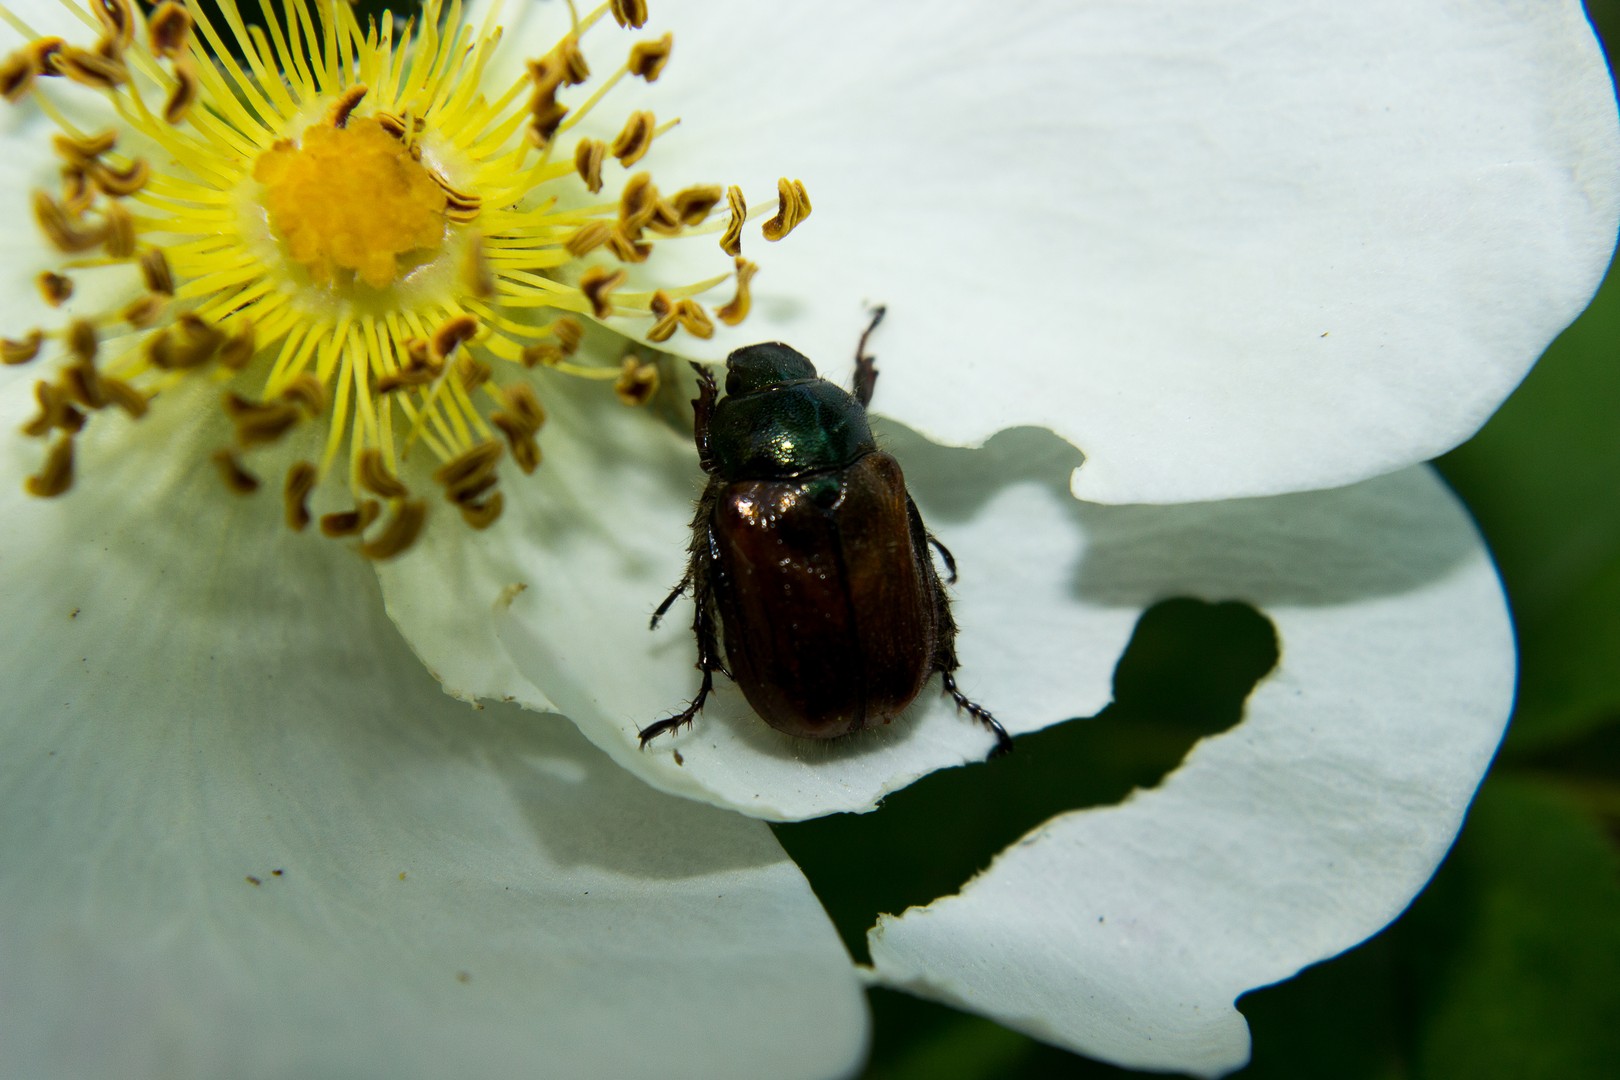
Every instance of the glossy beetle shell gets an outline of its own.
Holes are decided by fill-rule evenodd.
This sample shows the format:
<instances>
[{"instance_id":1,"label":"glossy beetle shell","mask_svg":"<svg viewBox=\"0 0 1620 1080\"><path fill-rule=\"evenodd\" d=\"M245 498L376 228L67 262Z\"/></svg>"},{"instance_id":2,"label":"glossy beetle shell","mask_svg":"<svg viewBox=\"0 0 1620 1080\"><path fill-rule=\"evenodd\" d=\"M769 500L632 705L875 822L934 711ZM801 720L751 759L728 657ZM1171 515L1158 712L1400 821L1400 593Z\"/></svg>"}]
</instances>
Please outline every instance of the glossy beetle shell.
<instances>
[{"instance_id":1,"label":"glossy beetle shell","mask_svg":"<svg viewBox=\"0 0 1620 1080\"><path fill-rule=\"evenodd\" d=\"M710 525L715 543L713 585L730 672L755 711L774 728L799 737L828 738L889 722L910 704L934 670L938 625L936 586L924 536L915 533L900 465L887 453L872 451L838 472L781 480L751 480L721 484L712 503Z\"/></svg>"}]
</instances>

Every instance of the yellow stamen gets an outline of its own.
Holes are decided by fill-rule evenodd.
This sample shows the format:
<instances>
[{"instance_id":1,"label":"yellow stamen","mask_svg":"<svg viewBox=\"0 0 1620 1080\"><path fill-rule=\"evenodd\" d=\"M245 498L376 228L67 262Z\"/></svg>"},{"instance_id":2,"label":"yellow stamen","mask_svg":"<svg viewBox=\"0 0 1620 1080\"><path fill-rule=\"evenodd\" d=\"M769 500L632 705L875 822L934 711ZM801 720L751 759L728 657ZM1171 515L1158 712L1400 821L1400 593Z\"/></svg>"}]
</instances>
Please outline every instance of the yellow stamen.
<instances>
[{"instance_id":1,"label":"yellow stamen","mask_svg":"<svg viewBox=\"0 0 1620 1080\"><path fill-rule=\"evenodd\" d=\"M235 436L211 458L232 490L247 493L278 472L287 527L308 530L318 487L346 485L353 509L319 516L323 535L354 538L366 558L394 558L419 537L429 505L419 494L430 477L470 527L487 528L502 516L501 474L537 470L546 413L528 369L542 366L591 392L644 403L658 388L657 365L608 362L600 344L586 350L583 318L624 320L649 339L712 335L714 317L730 323L747 315L753 263L734 258L733 272L625 290L630 262L655 281L664 242L721 230L716 208L725 197L731 217L726 243L737 249L747 212L740 190L704 183L664 198L649 171L627 175L676 124L646 110L621 115L611 144L575 131L610 106L611 90L629 77L656 83L673 52L673 35L632 43L618 69L593 78L581 37L646 23L646 3L612 0L575 19L567 34L508 83L491 83L500 36L491 21L481 33L461 26L461 0L427 0L421 19L405 25L386 13L366 27L343 0L270 0L264 27L248 27L236 0L207 7L189 0L69 0L92 27L88 42L40 38L0 59L0 93L55 121L60 188L30 193L34 221L61 259L36 279L44 301L75 313L63 332L14 328L0 343L0 361L51 365L34 389L39 409L23 430L49 443L28 490L57 496L73 486L73 435L109 409L139 419L182 381L207 378ZM784 234L809 211L802 186L781 187L772 231ZM87 131L72 122L84 95L101 95L113 126ZM732 301L716 309L701 294L735 280Z\"/></svg>"}]
</instances>

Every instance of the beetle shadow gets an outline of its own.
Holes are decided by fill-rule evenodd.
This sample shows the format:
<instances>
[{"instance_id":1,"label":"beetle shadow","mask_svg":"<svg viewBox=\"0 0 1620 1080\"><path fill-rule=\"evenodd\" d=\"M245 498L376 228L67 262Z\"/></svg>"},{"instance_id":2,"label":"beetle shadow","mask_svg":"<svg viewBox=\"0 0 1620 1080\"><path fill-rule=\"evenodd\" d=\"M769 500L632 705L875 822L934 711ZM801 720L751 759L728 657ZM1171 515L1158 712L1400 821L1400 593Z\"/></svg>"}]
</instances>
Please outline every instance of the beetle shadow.
<instances>
[{"instance_id":1,"label":"beetle shadow","mask_svg":"<svg viewBox=\"0 0 1620 1080\"><path fill-rule=\"evenodd\" d=\"M1083 502L1070 495L1071 473L1084 465L1084 454L1045 428L1018 428L999 432L977 450L941 446L891 420L879 424L885 446L903 462L911 490L928 522L946 525L974 520L1003 491L1025 483L1047 489L1072 525L1075 548L1073 596L1090 604L1141 607L1173 596L1190 595L1212 600L1239 599L1258 605L1323 606L1404 594L1444 578L1478 554L1469 530L1457 528L1457 504L1429 469L1417 467L1336 489L1173 505L1106 505Z\"/></svg>"}]
</instances>

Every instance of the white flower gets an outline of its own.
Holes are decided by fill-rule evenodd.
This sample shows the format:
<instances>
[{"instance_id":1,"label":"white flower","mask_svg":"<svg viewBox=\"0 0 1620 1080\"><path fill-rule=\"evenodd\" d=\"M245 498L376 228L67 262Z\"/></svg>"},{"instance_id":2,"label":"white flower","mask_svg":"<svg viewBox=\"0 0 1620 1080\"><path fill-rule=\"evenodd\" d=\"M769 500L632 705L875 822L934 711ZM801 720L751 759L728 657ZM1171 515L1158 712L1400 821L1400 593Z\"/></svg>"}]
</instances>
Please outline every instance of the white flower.
<instances>
[{"instance_id":1,"label":"white flower","mask_svg":"<svg viewBox=\"0 0 1620 1080\"><path fill-rule=\"evenodd\" d=\"M1118 655L1141 610L1168 595L1249 601L1277 627L1282 658L1232 731L1203 741L1161 786L1115 807L1059 816L1012 847L960 894L875 927L869 980L950 1001L1069 1048L1129 1065L1219 1074L1248 1053L1234 998L1358 942L1398 914L1444 854L1500 734L1512 696L1513 640L1494 571L1463 511L1417 462L1469 435L1591 294L1614 239L1620 142L1608 77L1577 3L1499 10L1436 4L1040 3L1009 12L964 1L910 14L841 2L795 8L763 30L754 6L710 0L655 8L677 40L656 87L625 79L605 101L683 120L645 155L666 193L723 177L768 193L785 168L815 196L815 216L764 264L743 326L699 340L690 310L668 349L714 357L738 342L781 336L841 380L868 303L886 302L876 407L908 422L882 427L928 522L958 557L961 681L1017 735L1102 707ZM867 1037L859 977L806 884L760 821L866 809L917 775L982 757L990 737L929 692L893 728L833 745L794 743L752 719L726 684L689 731L640 751L634 733L694 693L692 639L674 623L648 634L645 615L680 575L698 469L687 437L568 373L616 368L620 353L593 329L574 358L494 384L538 386L545 462L530 477L500 472L505 512L486 522L484 490L457 502L480 533L437 511L373 572L341 546L279 526L298 499L224 497L209 454L242 430L204 378L173 378L139 425L100 412L75 438L73 490L47 501L22 494L22 476L49 477L33 442L1 440L6 704L0 730L0 1072L19 1075L836 1075L857 1069ZM605 325L643 341L662 317L651 286L714 279L713 237L663 243L628 275ZM56 168L36 105L6 113L3 191L15 207ZM50 264L31 230L7 229L6 338L45 319L26 279ZM0 371L0 420L16 429L34 413L37 361ZM376 450L406 485L420 480L381 424L341 426L339 450ZM91 318L118 284L85 269L55 326ZM309 254L307 282L372 273L376 242L355 255ZM554 3L529 7L513 41L550 45L569 17ZM10 7L33 30L85 35L44 0ZM514 83L524 49L501 49L481 73L495 93ZM66 123L107 116L48 86ZM454 195L457 161L429 145L424 158ZM583 317L578 260L553 269ZM476 713L439 691L409 649L458 697L494 699ZM181 281L174 295L201 308L217 293ZM565 713L606 757L565 724L498 699ZM446 418L441 459L465 450Z\"/></svg>"}]
</instances>

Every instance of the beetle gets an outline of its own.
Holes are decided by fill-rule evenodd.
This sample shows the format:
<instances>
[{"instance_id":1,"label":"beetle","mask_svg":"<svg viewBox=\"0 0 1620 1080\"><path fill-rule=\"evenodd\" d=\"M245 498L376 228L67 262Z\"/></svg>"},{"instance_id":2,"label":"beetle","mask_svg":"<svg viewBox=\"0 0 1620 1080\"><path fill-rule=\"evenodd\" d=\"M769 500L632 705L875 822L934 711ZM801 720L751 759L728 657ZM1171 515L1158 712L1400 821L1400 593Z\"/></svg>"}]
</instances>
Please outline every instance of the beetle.
<instances>
[{"instance_id":1,"label":"beetle","mask_svg":"<svg viewBox=\"0 0 1620 1080\"><path fill-rule=\"evenodd\" d=\"M895 458L877 447L866 416L878 373L866 342L885 314L880 306L858 342L853 394L819 376L811 361L784 343L769 342L736 349L726 360L725 396L721 397L710 369L693 363L700 383L694 405L694 441L708 481L696 505L686 573L650 618L654 629L679 596L692 592L701 688L684 710L639 730L640 744L693 722L713 688L717 670L735 681L756 713L771 727L799 738L830 739L889 722L910 704L935 672L956 705L996 735L992 758L1011 749L1011 738L990 712L968 699L955 683L957 627L929 546L938 551L952 583L957 577L953 556L925 527Z\"/></svg>"}]
</instances>

